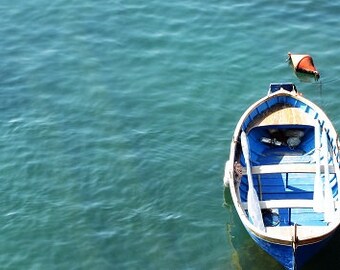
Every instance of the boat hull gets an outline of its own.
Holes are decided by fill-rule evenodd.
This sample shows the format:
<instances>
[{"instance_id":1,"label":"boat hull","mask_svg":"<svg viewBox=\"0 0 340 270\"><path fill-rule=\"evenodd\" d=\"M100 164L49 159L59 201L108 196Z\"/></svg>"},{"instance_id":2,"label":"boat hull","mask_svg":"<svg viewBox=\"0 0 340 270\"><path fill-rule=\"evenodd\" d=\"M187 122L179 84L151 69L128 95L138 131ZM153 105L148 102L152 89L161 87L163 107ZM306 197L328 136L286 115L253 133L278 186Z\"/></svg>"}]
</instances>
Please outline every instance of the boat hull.
<instances>
[{"instance_id":1,"label":"boat hull","mask_svg":"<svg viewBox=\"0 0 340 270\"><path fill-rule=\"evenodd\" d=\"M260 247L277 261L287 270L294 270L299 269L309 260L316 254L326 245L333 235L331 234L317 242L309 244L302 245L296 247L295 252L292 245L286 245L281 243L277 243L269 241L258 236L248 229L247 230L250 236L257 244Z\"/></svg>"}]
</instances>

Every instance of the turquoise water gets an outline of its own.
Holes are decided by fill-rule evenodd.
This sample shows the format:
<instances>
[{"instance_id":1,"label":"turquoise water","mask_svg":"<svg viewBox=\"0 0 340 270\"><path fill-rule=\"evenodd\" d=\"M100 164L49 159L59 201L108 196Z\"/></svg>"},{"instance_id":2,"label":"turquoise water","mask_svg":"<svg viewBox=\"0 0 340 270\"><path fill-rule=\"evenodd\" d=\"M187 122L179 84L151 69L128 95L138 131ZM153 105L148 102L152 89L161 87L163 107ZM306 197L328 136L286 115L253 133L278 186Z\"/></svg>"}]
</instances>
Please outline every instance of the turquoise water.
<instances>
[{"instance_id":1,"label":"turquoise water","mask_svg":"<svg viewBox=\"0 0 340 270\"><path fill-rule=\"evenodd\" d=\"M279 265L257 247L242 228L226 192L225 206L222 180L232 132L239 117L250 104L265 94L270 82L293 81L306 96L320 105L330 117L338 130L340 126L338 101L340 68L339 3L326 1L255 1L251 2L237 1L127 1L112 0L100 1L1 1L0 6L0 130L1 224L0 261L1 269L259 269L281 269ZM311 54L321 74L319 83L300 81L285 61L288 51ZM340 261L337 251L340 247L340 237L336 237L333 242L308 265L305 269L339 269Z\"/></svg>"}]
</instances>

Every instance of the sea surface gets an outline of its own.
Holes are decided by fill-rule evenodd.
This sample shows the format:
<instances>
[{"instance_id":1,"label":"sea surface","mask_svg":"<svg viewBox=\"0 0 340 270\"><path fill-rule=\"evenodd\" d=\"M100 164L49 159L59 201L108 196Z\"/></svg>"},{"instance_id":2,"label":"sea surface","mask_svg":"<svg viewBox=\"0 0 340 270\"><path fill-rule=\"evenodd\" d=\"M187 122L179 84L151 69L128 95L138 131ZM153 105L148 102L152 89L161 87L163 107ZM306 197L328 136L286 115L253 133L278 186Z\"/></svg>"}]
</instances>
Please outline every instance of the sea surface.
<instances>
[{"instance_id":1,"label":"sea surface","mask_svg":"<svg viewBox=\"0 0 340 270\"><path fill-rule=\"evenodd\" d=\"M240 223L222 181L232 133L237 121L246 108L265 94L271 82L293 82L302 93L320 106L340 130L340 77L340 2L320 0L259 1L139 0L57 0L5 1L0 3L0 218L0 269L104 269L185 269L278 270L282 267L254 244ZM311 54L321 75L320 81L297 77L286 61L288 52ZM305 269L340 269L340 233L326 248L307 265Z\"/></svg>"}]
</instances>

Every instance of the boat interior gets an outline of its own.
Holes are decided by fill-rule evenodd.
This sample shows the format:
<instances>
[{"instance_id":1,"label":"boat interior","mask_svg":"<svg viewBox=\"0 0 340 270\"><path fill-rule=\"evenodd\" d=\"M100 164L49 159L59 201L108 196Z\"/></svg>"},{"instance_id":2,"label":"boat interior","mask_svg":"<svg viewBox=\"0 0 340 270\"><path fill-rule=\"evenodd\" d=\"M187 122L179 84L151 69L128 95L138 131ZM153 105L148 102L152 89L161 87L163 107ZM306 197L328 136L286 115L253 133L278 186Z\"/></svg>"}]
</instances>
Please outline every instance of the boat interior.
<instances>
[{"instance_id":1,"label":"boat interior","mask_svg":"<svg viewBox=\"0 0 340 270\"><path fill-rule=\"evenodd\" d=\"M323 207L325 200L331 200L332 209L330 213L337 211L338 186L335 168L336 159L332 153L333 148L326 132L310 124L304 124L286 124L280 125L267 123L254 125L247 129L248 142L250 151L249 155L254 188L255 188L259 199L263 220L265 227L278 227L295 225L302 226L328 226L330 218L325 217L326 213ZM243 154L239 155L239 161L243 169L240 178L239 189L240 199L246 212L247 210L248 176L245 168L246 164ZM317 203L314 196L316 188L321 189L322 196ZM316 209L316 203L320 204L320 209ZM327 198L326 193L331 194ZM240 153L243 153L240 146ZM316 181L317 177L321 181Z\"/></svg>"}]
</instances>

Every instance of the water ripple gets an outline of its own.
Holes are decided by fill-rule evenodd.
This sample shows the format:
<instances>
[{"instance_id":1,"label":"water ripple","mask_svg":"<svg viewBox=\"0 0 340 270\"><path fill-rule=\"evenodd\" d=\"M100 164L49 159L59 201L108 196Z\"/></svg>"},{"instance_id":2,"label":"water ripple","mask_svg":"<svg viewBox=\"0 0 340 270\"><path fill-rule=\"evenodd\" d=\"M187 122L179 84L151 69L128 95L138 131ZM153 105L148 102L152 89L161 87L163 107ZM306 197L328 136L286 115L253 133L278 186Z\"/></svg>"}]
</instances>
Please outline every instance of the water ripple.
<instances>
[{"instance_id":1,"label":"water ripple","mask_svg":"<svg viewBox=\"0 0 340 270\"><path fill-rule=\"evenodd\" d=\"M338 16L339 4L322 1L317 5L312 1L288 1L283 4L264 0L246 3L235 1L224 3L213 1L205 4L195 1L164 2L153 0L149 2L109 0L96 3L59 0L47 4L38 0L17 4L11 0L0 3L1 18L0 67L0 148L0 167L2 183L1 232L3 245L0 251L0 264L7 269L166 269L209 269L244 268L263 269L264 263L274 269L281 268L253 246L246 233L238 229L232 212L223 210L222 176L231 136L237 120L247 106L266 93L269 83L275 81L294 81L306 96L318 102L338 127L336 98L337 90L339 27ZM285 61L288 51L311 53L321 73L322 86L300 82ZM231 235L226 230L227 222L237 243L225 241ZM252 259L240 261L241 266L232 261L238 256Z\"/></svg>"}]
</instances>

